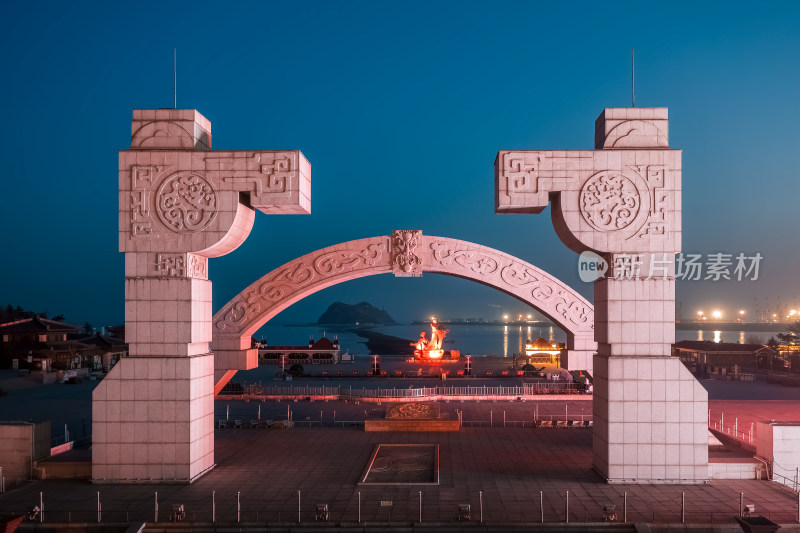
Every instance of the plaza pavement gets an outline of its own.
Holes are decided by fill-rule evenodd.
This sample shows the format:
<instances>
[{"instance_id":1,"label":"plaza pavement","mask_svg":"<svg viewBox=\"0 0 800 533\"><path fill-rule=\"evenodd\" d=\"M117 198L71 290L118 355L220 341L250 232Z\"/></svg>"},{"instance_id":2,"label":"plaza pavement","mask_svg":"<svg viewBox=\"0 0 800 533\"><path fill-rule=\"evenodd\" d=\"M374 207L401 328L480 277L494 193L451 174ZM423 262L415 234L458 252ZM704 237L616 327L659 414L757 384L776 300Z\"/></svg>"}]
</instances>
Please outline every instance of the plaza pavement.
<instances>
[{"instance_id":1,"label":"plaza pavement","mask_svg":"<svg viewBox=\"0 0 800 533\"><path fill-rule=\"evenodd\" d=\"M600 521L603 505L615 503L620 512L627 492L629 522L680 523L681 492L685 492L685 522L733 524L742 492L746 503L755 503L757 512L789 527L797 522L797 496L786 488L767 481L746 480L714 481L708 485L669 486L647 485L608 485L591 470L591 429L511 427L511 421L531 421L536 408L540 415L561 416L566 405L570 415L592 411L588 396L565 401L548 399L507 402L439 402L444 417L454 417L461 409L465 421L492 422L492 427L466 425L459 433L365 433L361 427L333 424L333 410L338 421L384 416L386 405L331 401L285 401L248 402L226 398L215 401L215 418L225 418L230 407L230 418L254 419L261 404L261 418L283 419L288 407L297 426L289 429L216 429L216 468L192 485L146 484L93 485L85 481L34 481L0 496L0 512L21 512L38 502L40 490L45 500L45 521L96 521L97 491L101 496L104 522L144 521L154 519L154 491L158 491L160 506L159 520L167 520L171 503L184 503L190 518L210 522L212 491L216 493L216 517L219 522L236 522L236 499L239 492L241 523L288 524L297 522L297 490L301 492L301 522L313 524L315 504L328 503L333 523L358 523L358 496L361 492L361 522L407 524L419 521L419 490L423 491L422 524L455 523L458 504L471 503L473 521L479 520L482 499L483 519L486 524L537 523L543 518L546 523L565 523L566 494L569 490L569 522ZM438 443L440 447L440 485L359 486L358 481L378 443ZM18 388L0 400L5 419L11 406L20 419L46 414L55 421L89 418L91 391L97 382L77 384ZM723 404L727 419L734 411L757 418L775 411L789 415L800 411L800 399L741 401ZM746 398L785 397L786 389L758 382L740 385L738 394ZM735 389L713 384L711 395L730 397ZM391 514L379 502L392 500ZM713 419L718 400L710 401ZM502 428L502 412L506 412L507 427ZM543 507L538 506L541 491Z\"/></svg>"},{"instance_id":2,"label":"plaza pavement","mask_svg":"<svg viewBox=\"0 0 800 533\"><path fill-rule=\"evenodd\" d=\"M216 519L220 522L236 522L237 492L241 501L241 523L297 523L298 490L302 522L313 522L315 505L328 503L332 523L358 523L358 492L361 494L361 522L407 524L419 521L419 491L423 491L422 523L455 523L458 504L471 503L474 520L479 520L482 498L484 523L534 523L542 520L557 523L566 521L566 494L569 490L569 522L601 522L603 505L616 504L620 512L627 492L628 522L681 523L681 493L685 493L685 522L690 523L732 523L738 511L739 493L744 493L744 502L755 504L757 512L787 526L796 523L797 495L771 482L750 480L715 481L708 485L607 485L591 469L591 430L583 429L463 428L459 433L366 433L358 428L296 428L286 429L225 429L216 431L216 468L192 485L146 484L94 485L84 481L40 481L24 486L0 496L0 512L21 512L39 501L39 491L43 492L46 522L95 522L97 494L99 490L105 522L154 520L155 491L159 492L160 520L166 520L172 503L184 503L190 520L210 522L212 491L216 493ZM428 443L440 446L440 485L359 486L358 482L378 443ZM391 513L379 503L392 500ZM540 490L544 506L539 506Z\"/></svg>"}]
</instances>

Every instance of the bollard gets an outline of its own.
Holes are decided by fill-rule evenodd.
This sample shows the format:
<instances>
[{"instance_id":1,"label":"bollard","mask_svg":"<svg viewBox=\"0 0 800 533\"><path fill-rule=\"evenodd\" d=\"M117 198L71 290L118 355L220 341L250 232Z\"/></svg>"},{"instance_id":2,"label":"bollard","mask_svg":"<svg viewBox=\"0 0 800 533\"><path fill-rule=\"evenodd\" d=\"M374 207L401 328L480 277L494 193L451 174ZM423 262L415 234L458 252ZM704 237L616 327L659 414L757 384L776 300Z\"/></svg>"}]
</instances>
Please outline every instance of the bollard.
<instances>
[{"instance_id":1,"label":"bollard","mask_svg":"<svg viewBox=\"0 0 800 533\"><path fill-rule=\"evenodd\" d=\"M624 492L623 512L623 522L627 523L627 492Z\"/></svg>"},{"instance_id":2,"label":"bollard","mask_svg":"<svg viewBox=\"0 0 800 533\"><path fill-rule=\"evenodd\" d=\"M240 521L240 493L241 492L237 491L237 523L241 522Z\"/></svg>"},{"instance_id":3,"label":"bollard","mask_svg":"<svg viewBox=\"0 0 800 533\"><path fill-rule=\"evenodd\" d=\"M212 523L214 523L216 514L215 511L216 511L215 500L215 491L212 491Z\"/></svg>"},{"instance_id":4,"label":"bollard","mask_svg":"<svg viewBox=\"0 0 800 533\"><path fill-rule=\"evenodd\" d=\"M155 491L154 500L154 522L158 522L158 502L157 491Z\"/></svg>"},{"instance_id":5,"label":"bollard","mask_svg":"<svg viewBox=\"0 0 800 533\"><path fill-rule=\"evenodd\" d=\"M739 496L739 517L742 517L743 515L743 493L740 492Z\"/></svg>"},{"instance_id":6,"label":"bollard","mask_svg":"<svg viewBox=\"0 0 800 533\"><path fill-rule=\"evenodd\" d=\"M39 517L39 522L43 524L44 515L43 496L43 492L40 492L40 501L39 510L40 508Z\"/></svg>"},{"instance_id":7,"label":"bollard","mask_svg":"<svg viewBox=\"0 0 800 533\"><path fill-rule=\"evenodd\" d=\"M480 519L480 523L483 523L483 502L482 491L479 491L479 503Z\"/></svg>"},{"instance_id":8,"label":"bollard","mask_svg":"<svg viewBox=\"0 0 800 533\"><path fill-rule=\"evenodd\" d=\"M361 521L361 494L359 490L358 495L358 522L360 525Z\"/></svg>"},{"instance_id":9,"label":"bollard","mask_svg":"<svg viewBox=\"0 0 800 533\"><path fill-rule=\"evenodd\" d=\"M569 523L569 491L566 491L566 498L565 519L566 523Z\"/></svg>"},{"instance_id":10,"label":"bollard","mask_svg":"<svg viewBox=\"0 0 800 533\"><path fill-rule=\"evenodd\" d=\"M298 499L298 524L302 523L301 522L301 491L299 490L297 491Z\"/></svg>"},{"instance_id":11,"label":"bollard","mask_svg":"<svg viewBox=\"0 0 800 533\"><path fill-rule=\"evenodd\" d=\"M422 491L419 491L419 523L423 522L422 521Z\"/></svg>"},{"instance_id":12,"label":"bollard","mask_svg":"<svg viewBox=\"0 0 800 533\"><path fill-rule=\"evenodd\" d=\"M540 522L543 523L544 521L543 501L543 491L540 490Z\"/></svg>"},{"instance_id":13,"label":"bollard","mask_svg":"<svg viewBox=\"0 0 800 533\"><path fill-rule=\"evenodd\" d=\"M98 490L97 495L97 523L101 523L101 508L100 493Z\"/></svg>"},{"instance_id":14,"label":"bollard","mask_svg":"<svg viewBox=\"0 0 800 533\"><path fill-rule=\"evenodd\" d=\"M490 410L490 427L494 426L493 425L493 411Z\"/></svg>"}]
</instances>

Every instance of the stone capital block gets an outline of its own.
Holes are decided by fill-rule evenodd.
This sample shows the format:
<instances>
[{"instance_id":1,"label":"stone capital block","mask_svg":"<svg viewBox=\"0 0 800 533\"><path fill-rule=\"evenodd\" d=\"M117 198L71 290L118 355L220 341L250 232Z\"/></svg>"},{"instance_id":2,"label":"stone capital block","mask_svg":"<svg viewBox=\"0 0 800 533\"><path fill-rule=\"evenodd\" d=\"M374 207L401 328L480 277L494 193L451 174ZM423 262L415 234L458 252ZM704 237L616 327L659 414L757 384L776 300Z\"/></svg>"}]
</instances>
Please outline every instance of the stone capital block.
<instances>
[{"instance_id":1,"label":"stone capital block","mask_svg":"<svg viewBox=\"0 0 800 533\"><path fill-rule=\"evenodd\" d=\"M603 111L595 122L595 149L622 149L669 148L668 137L668 108L608 108Z\"/></svg>"},{"instance_id":2,"label":"stone capital block","mask_svg":"<svg viewBox=\"0 0 800 533\"><path fill-rule=\"evenodd\" d=\"M211 122L194 109L145 109L133 111L131 142L131 149L150 150L154 149L167 150L211 150Z\"/></svg>"},{"instance_id":3,"label":"stone capital block","mask_svg":"<svg viewBox=\"0 0 800 533\"><path fill-rule=\"evenodd\" d=\"M495 163L496 213L539 213L551 202L553 223L559 236L565 244L578 253L590 250L600 253L680 252L681 226L681 151L669 149L667 141L667 110L663 108L605 109L596 123L596 150L499 151Z\"/></svg>"},{"instance_id":4,"label":"stone capital block","mask_svg":"<svg viewBox=\"0 0 800 533\"><path fill-rule=\"evenodd\" d=\"M134 114L131 149L119 152L119 250L125 252L151 252L192 253L207 257L217 257L232 251L246 239L253 225L254 209L270 214L304 214L310 212L310 164L300 151L211 151L211 123L195 110L136 110Z\"/></svg>"}]
</instances>

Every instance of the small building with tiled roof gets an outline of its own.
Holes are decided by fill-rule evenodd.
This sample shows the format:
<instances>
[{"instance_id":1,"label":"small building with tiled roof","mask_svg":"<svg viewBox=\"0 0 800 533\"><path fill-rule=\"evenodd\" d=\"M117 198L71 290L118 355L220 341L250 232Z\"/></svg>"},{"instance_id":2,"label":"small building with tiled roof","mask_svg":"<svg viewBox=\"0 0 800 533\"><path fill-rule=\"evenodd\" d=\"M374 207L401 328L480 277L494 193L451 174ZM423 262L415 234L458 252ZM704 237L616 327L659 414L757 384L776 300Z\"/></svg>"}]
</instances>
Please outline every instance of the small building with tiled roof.
<instances>
[{"instance_id":1,"label":"small building with tiled roof","mask_svg":"<svg viewBox=\"0 0 800 533\"><path fill-rule=\"evenodd\" d=\"M765 345L757 344L719 343L708 341L694 341L684 340L673 344L672 352L674 356L680 357L685 364L704 365L711 367L724 367L732 369L735 365L744 369L771 368L773 357L777 355L775 351Z\"/></svg>"},{"instance_id":2,"label":"small building with tiled roof","mask_svg":"<svg viewBox=\"0 0 800 533\"><path fill-rule=\"evenodd\" d=\"M340 347L337 339L330 340L324 336L318 340L311 338L307 346L269 346L265 343L257 343L260 364L280 363L282 354L288 357L287 363L291 364L298 363L303 364L340 363Z\"/></svg>"},{"instance_id":3,"label":"small building with tiled roof","mask_svg":"<svg viewBox=\"0 0 800 533\"><path fill-rule=\"evenodd\" d=\"M82 354L82 359L85 365L90 367L95 370L103 370L107 372L123 357L128 356L128 345L124 340L109 336L97 333L94 335L77 339L78 342L85 347Z\"/></svg>"},{"instance_id":4,"label":"small building with tiled roof","mask_svg":"<svg viewBox=\"0 0 800 533\"><path fill-rule=\"evenodd\" d=\"M36 316L6 323L0 325L0 366L12 366L16 358L18 368L29 368L33 370L47 372L53 370L88 368L95 370L109 370L119 358L127 355L128 347L122 340L100 335L89 336L82 334L76 326Z\"/></svg>"}]
</instances>

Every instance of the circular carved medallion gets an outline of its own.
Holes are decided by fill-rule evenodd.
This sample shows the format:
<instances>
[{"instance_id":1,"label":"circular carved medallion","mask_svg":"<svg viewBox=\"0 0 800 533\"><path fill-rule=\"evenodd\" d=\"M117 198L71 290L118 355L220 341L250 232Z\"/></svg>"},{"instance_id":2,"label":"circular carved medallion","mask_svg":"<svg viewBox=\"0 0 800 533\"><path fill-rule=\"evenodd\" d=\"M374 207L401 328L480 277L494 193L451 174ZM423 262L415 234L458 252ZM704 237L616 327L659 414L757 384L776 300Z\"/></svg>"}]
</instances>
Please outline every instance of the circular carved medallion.
<instances>
[{"instance_id":1,"label":"circular carved medallion","mask_svg":"<svg viewBox=\"0 0 800 533\"><path fill-rule=\"evenodd\" d=\"M624 229L632 224L638 215L641 205L641 199L639 191L633 181L621 174L605 172L601 172L589 178L582 188L580 195L580 211L585 221L598 231L612 231Z\"/></svg>"},{"instance_id":2,"label":"circular carved medallion","mask_svg":"<svg viewBox=\"0 0 800 533\"><path fill-rule=\"evenodd\" d=\"M192 233L204 230L213 220L217 212L217 196L211 185L201 176L187 172L179 172L166 179L159 189L156 199L156 210L161 221L170 229L179 233Z\"/></svg>"}]
</instances>

